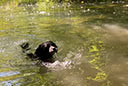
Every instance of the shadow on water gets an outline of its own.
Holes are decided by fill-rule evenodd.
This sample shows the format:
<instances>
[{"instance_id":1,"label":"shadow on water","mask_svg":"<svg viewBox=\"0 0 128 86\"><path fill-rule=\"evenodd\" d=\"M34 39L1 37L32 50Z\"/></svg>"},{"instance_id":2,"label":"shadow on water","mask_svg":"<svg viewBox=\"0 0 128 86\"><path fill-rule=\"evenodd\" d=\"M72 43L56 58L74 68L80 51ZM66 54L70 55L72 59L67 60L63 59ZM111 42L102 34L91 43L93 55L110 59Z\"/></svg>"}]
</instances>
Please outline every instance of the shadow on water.
<instances>
[{"instance_id":1,"label":"shadow on water","mask_svg":"<svg viewBox=\"0 0 128 86\"><path fill-rule=\"evenodd\" d=\"M126 8L127 8L127 4L113 4L89 5L85 6L81 5L77 7L73 6L69 6L69 8L65 8L58 5L52 6L52 10L47 9L46 11L38 6L20 6L15 8L11 4L6 6L0 6L0 19L1 17L0 24L0 60L0 85L3 86L12 86L10 85L17 86L128 86L127 80L128 76L127 74L128 68L127 69L128 61L128 53L127 55L128 49L128 39L127 16L128 12ZM50 64L42 63L42 65L36 65L37 61L32 61L24 54L23 54L21 49L19 45L25 42L29 42L31 48L30 52L34 52L38 45L43 42L48 40L52 40L58 45L59 49L58 53L55 57L56 59L55 63ZM30 10L27 8L31 8Z\"/></svg>"}]
</instances>

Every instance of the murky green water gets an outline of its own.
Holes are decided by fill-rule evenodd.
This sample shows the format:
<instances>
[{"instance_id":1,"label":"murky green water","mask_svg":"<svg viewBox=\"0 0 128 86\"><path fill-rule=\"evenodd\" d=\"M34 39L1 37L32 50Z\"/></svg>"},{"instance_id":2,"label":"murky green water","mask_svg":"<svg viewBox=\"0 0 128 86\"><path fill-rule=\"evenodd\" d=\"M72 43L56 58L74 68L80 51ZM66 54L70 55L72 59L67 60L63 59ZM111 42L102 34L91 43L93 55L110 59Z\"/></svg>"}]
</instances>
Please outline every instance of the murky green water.
<instances>
[{"instance_id":1,"label":"murky green water","mask_svg":"<svg viewBox=\"0 0 128 86\"><path fill-rule=\"evenodd\" d=\"M119 3L117 4L102 4L94 5L96 4L71 6L70 4L66 5L55 5L50 7L52 8L47 8L39 6L18 6L11 3L0 7L0 86L127 86L128 84L128 40L128 4ZM70 60L74 62L70 68L65 69L61 70L57 69L53 71L54 70L47 69L39 65L36 65L37 61L32 61L23 54L21 49L19 45L26 41L30 43L31 48L31 52L33 52L39 44L47 40L51 40L55 42L59 47L59 51L55 59L61 62Z\"/></svg>"}]
</instances>

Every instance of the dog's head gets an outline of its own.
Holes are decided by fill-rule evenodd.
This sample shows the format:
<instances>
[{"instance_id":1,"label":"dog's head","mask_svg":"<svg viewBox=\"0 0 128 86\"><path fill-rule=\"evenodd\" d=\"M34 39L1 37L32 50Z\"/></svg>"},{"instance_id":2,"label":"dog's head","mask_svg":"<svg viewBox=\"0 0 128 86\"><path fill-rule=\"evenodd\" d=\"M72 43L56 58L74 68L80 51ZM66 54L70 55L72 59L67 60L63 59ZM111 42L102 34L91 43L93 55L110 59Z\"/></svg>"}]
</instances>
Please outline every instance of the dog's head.
<instances>
[{"instance_id":1,"label":"dog's head","mask_svg":"<svg viewBox=\"0 0 128 86\"><path fill-rule=\"evenodd\" d=\"M58 49L57 45L53 42L52 41L49 41L45 42L39 45L35 52L35 54L38 58L39 56L41 60L45 60L51 58L56 52L57 54Z\"/></svg>"},{"instance_id":2,"label":"dog's head","mask_svg":"<svg viewBox=\"0 0 128 86\"><path fill-rule=\"evenodd\" d=\"M51 41L46 41L48 42L43 43L46 49L47 51L48 49L48 51L51 55L55 55L53 54L57 53L58 49L56 44L55 43Z\"/></svg>"}]
</instances>

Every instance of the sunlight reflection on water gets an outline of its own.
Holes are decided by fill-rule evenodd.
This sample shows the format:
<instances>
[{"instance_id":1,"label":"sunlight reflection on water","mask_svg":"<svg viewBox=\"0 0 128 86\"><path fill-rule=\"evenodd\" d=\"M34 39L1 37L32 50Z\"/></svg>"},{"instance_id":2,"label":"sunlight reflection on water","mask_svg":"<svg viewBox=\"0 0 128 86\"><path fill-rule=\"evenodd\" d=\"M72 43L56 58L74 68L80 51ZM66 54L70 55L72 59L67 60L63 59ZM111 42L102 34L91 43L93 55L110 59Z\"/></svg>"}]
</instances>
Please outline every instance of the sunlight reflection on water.
<instances>
[{"instance_id":1,"label":"sunlight reflection on water","mask_svg":"<svg viewBox=\"0 0 128 86\"><path fill-rule=\"evenodd\" d=\"M8 72L0 72L0 77L4 77L16 75L21 73L19 72L14 71L10 71Z\"/></svg>"}]
</instances>

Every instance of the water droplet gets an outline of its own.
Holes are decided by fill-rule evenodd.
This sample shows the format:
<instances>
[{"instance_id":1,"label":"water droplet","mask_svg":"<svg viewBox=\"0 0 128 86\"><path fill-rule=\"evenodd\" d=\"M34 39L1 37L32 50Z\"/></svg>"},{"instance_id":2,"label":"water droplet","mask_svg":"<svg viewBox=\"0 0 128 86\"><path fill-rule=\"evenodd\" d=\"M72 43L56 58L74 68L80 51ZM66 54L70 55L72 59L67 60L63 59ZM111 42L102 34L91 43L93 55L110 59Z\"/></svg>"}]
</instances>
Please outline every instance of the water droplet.
<instances>
[{"instance_id":1,"label":"water droplet","mask_svg":"<svg viewBox=\"0 0 128 86\"><path fill-rule=\"evenodd\" d=\"M83 6L80 7L83 8Z\"/></svg>"},{"instance_id":2,"label":"water droplet","mask_svg":"<svg viewBox=\"0 0 128 86\"><path fill-rule=\"evenodd\" d=\"M57 6L60 7L60 5Z\"/></svg>"},{"instance_id":3,"label":"water droplet","mask_svg":"<svg viewBox=\"0 0 128 86\"><path fill-rule=\"evenodd\" d=\"M84 14L86 11L87 10L83 10Z\"/></svg>"},{"instance_id":4,"label":"water droplet","mask_svg":"<svg viewBox=\"0 0 128 86\"><path fill-rule=\"evenodd\" d=\"M69 10L70 13L73 11Z\"/></svg>"},{"instance_id":5,"label":"water droplet","mask_svg":"<svg viewBox=\"0 0 128 86\"><path fill-rule=\"evenodd\" d=\"M113 12L113 14L116 14L116 12Z\"/></svg>"},{"instance_id":6,"label":"water droplet","mask_svg":"<svg viewBox=\"0 0 128 86\"><path fill-rule=\"evenodd\" d=\"M66 14L69 16L70 14L71 13Z\"/></svg>"},{"instance_id":7,"label":"water droplet","mask_svg":"<svg viewBox=\"0 0 128 86\"><path fill-rule=\"evenodd\" d=\"M52 6L52 10L53 9L56 7Z\"/></svg>"},{"instance_id":8,"label":"water droplet","mask_svg":"<svg viewBox=\"0 0 128 86\"><path fill-rule=\"evenodd\" d=\"M90 9L87 9L87 11L90 11Z\"/></svg>"},{"instance_id":9,"label":"water droplet","mask_svg":"<svg viewBox=\"0 0 128 86\"><path fill-rule=\"evenodd\" d=\"M128 7L128 3L127 5L122 6L124 7Z\"/></svg>"},{"instance_id":10,"label":"water droplet","mask_svg":"<svg viewBox=\"0 0 128 86\"><path fill-rule=\"evenodd\" d=\"M48 13L48 17L50 14L51 13Z\"/></svg>"},{"instance_id":11,"label":"water droplet","mask_svg":"<svg viewBox=\"0 0 128 86\"><path fill-rule=\"evenodd\" d=\"M114 1L111 2L114 3Z\"/></svg>"},{"instance_id":12,"label":"water droplet","mask_svg":"<svg viewBox=\"0 0 128 86\"><path fill-rule=\"evenodd\" d=\"M45 11L41 11L41 12L38 13L40 14L45 14L46 12Z\"/></svg>"}]
</instances>

